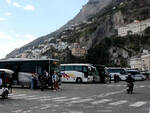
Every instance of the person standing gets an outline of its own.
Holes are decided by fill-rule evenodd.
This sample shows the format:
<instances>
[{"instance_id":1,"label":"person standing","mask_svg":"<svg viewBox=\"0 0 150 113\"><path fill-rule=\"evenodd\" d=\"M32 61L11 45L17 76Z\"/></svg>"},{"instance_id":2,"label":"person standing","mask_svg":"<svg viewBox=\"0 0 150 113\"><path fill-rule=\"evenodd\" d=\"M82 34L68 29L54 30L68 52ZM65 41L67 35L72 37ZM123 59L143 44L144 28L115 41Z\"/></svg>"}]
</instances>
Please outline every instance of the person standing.
<instances>
[{"instance_id":1,"label":"person standing","mask_svg":"<svg viewBox=\"0 0 150 113\"><path fill-rule=\"evenodd\" d=\"M2 87L3 83L1 76L0 77L0 87Z\"/></svg>"},{"instance_id":2,"label":"person standing","mask_svg":"<svg viewBox=\"0 0 150 113\"><path fill-rule=\"evenodd\" d=\"M118 82L117 81L117 76L118 75L114 74L114 83Z\"/></svg>"},{"instance_id":3,"label":"person standing","mask_svg":"<svg viewBox=\"0 0 150 113\"><path fill-rule=\"evenodd\" d=\"M54 74L52 76L54 86L54 90L58 90L58 80L59 78L57 72L54 72Z\"/></svg>"},{"instance_id":4,"label":"person standing","mask_svg":"<svg viewBox=\"0 0 150 113\"><path fill-rule=\"evenodd\" d=\"M33 89L36 89L37 87L37 79L36 74L34 74L33 79Z\"/></svg>"},{"instance_id":5,"label":"person standing","mask_svg":"<svg viewBox=\"0 0 150 113\"><path fill-rule=\"evenodd\" d=\"M31 82L31 89L35 88L34 87L34 75L32 73Z\"/></svg>"}]
</instances>

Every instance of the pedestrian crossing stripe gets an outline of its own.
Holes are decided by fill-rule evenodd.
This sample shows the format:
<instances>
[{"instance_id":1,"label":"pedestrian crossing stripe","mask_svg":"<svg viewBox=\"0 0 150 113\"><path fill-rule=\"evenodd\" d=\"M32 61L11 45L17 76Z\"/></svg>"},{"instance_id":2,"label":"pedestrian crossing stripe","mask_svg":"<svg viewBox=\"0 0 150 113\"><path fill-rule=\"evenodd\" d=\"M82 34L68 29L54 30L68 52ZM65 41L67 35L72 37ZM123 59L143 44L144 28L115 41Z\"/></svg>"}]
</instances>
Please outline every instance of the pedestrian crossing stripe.
<instances>
[{"instance_id":1,"label":"pedestrian crossing stripe","mask_svg":"<svg viewBox=\"0 0 150 113\"><path fill-rule=\"evenodd\" d=\"M55 100L64 99L68 97L55 97L53 98L43 98L38 100L40 101L44 101Z\"/></svg>"},{"instance_id":2,"label":"pedestrian crossing stripe","mask_svg":"<svg viewBox=\"0 0 150 113\"><path fill-rule=\"evenodd\" d=\"M26 96L28 94L9 94L9 97L15 97Z\"/></svg>"},{"instance_id":3,"label":"pedestrian crossing stripe","mask_svg":"<svg viewBox=\"0 0 150 113\"><path fill-rule=\"evenodd\" d=\"M63 99L56 100L54 101L60 102L73 101L74 100L81 99L81 97L71 97L73 98Z\"/></svg>"},{"instance_id":4,"label":"pedestrian crossing stripe","mask_svg":"<svg viewBox=\"0 0 150 113\"><path fill-rule=\"evenodd\" d=\"M112 101L112 99L103 99L101 100L92 102L90 103L95 105L97 104L100 104Z\"/></svg>"},{"instance_id":5,"label":"pedestrian crossing stripe","mask_svg":"<svg viewBox=\"0 0 150 113\"><path fill-rule=\"evenodd\" d=\"M135 107L140 107L147 103L148 102L140 101L138 102L137 102L133 104L132 104L128 106Z\"/></svg>"},{"instance_id":6,"label":"pedestrian crossing stripe","mask_svg":"<svg viewBox=\"0 0 150 113\"><path fill-rule=\"evenodd\" d=\"M100 104L107 103L107 105L114 106L121 105L127 103L129 103L128 100L121 100L114 102L110 102L114 99L105 99L95 100L94 98L90 98L74 97L53 97L52 99L52 96L43 96L41 97L37 95L32 95L30 96L26 94L20 94L16 95L11 95L11 98L16 99L32 100L42 101L43 99L44 101L48 100L46 101L51 100L57 102L66 102L66 104L72 104L81 103L88 102L92 104L92 105L96 105ZM140 107L146 104L148 102L142 101L137 101L137 102L130 104L127 105L130 107Z\"/></svg>"},{"instance_id":7,"label":"pedestrian crossing stripe","mask_svg":"<svg viewBox=\"0 0 150 113\"><path fill-rule=\"evenodd\" d=\"M120 101L109 103L109 105L117 106L118 105L124 104L128 102L127 100L120 100Z\"/></svg>"},{"instance_id":8,"label":"pedestrian crossing stripe","mask_svg":"<svg viewBox=\"0 0 150 113\"><path fill-rule=\"evenodd\" d=\"M145 85L141 85L138 87L143 88L145 87Z\"/></svg>"},{"instance_id":9,"label":"pedestrian crossing stripe","mask_svg":"<svg viewBox=\"0 0 150 113\"><path fill-rule=\"evenodd\" d=\"M56 98L52 98L52 100L55 100L67 98L68 97L54 97Z\"/></svg>"},{"instance_id":10,"label":"pedestrian crossing stripe","mask_svg":"<svg viewBox=\"0 0 150 113\"><path fill-rule=\"evenodd\" d=\"M95 99L89 98L87 99L82 99L74 101L69 102L69 104L81 103L94 100Z\"/></svg>"},{"instance_id":11,"label":"pedestrian crossing stripe","mask_svg":"<svg viewBox=\"0 0 150 113\"><path fill-rule=\"evenodd\" d=\"M48 96L38 97L36 96L32 98L27 98L24 100L32 100L45 99L50 98L52 96Z\"/></svg>"}]
</instances>

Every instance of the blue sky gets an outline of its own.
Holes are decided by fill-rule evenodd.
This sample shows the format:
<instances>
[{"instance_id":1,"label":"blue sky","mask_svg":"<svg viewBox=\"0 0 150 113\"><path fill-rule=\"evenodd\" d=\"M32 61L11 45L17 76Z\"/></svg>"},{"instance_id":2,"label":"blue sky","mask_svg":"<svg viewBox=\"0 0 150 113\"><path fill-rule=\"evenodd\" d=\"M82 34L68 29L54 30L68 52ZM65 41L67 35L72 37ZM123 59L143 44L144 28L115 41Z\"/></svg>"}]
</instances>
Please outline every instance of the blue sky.
<instances>
[{"instance_id":1,"label":"blue sky","mask_svg":"<svg viewBox=\"0 0 150 113\"><path fill-rule=\"evenodd\" d=\"M46 35L58 29L68 21L73 18L88 1L89 0L0 0L0 58L4 58L6 54L7 54L16 48L18 48L41 36Z\"/></svg>"}]
</instances>

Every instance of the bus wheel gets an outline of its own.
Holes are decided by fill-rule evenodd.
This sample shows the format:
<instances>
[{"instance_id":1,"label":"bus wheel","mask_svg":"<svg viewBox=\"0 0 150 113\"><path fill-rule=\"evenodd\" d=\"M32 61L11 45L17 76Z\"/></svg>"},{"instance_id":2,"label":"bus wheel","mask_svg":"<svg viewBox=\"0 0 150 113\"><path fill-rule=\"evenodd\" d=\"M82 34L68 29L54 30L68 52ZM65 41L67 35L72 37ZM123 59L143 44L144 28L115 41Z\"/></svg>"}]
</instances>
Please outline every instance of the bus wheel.
<instances>
[{"instance_id":1,"label":"bus wheel","mask_svg":"<svg viewBox=\"0 0 150 113\"><path fill-rule=\"evenodd\" d=\"M8 92L6 90L2 96L3 99L7 99L8 97Z\"/></svg>"},{"instance_id":2,"label":"bus wheel","mask_svg":"<svg viewBox=\"0 0 150 113\"><path fill-rule=\"evenodd\" d=\"M82 79L81 78L77 78L76 81L76 83L82 83Z\"/></svg>"}]
</instances>

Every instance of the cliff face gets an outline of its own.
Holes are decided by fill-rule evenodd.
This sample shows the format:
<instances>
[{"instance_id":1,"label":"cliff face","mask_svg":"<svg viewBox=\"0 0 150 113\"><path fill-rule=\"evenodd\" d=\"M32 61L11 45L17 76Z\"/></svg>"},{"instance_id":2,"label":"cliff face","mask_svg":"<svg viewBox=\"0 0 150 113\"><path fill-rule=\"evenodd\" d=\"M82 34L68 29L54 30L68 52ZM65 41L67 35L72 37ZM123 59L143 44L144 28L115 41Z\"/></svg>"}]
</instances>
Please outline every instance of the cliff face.
<instances>
[{"instance_id":1,"label":"cliff face","mask_svg":"<svg viewBox=\"0 0 150 113\"><path fill-rule=\"evenodd\" d=\"M9 54L8 53L7 58L12 57L20 57L24 56L30 58L45 56L49 58L57 58L63 61L67 62L66 56L67 57L71 57L70 55L70 51L73 46L73 43L79 43L81 47L85 47L88 51L92 48L98 47L102 47L96 45L102 44L106 37L110 37L109 38L118 36L117 35L117 27L120 26L133 22L135 20L143 20L149 18L150 18L150 0L89 0L89 2L84 6L83 7L77 16L66 24L61 28L58 30L52 33L45 36L41 37L17 50L15 50ZM121 53L122 59L127 58L131 56L130 51L129 53L130 48L124 48L126 47L120 48L118 46L115 53L115 56L112 48L116 48L114 45L109 49L107 51L110 55L112 60L117 58ZM138 53L133 50L132 53ZM86 55L85 57L82 59L85 59ZM97 49L100 50L102 49ZM124 52L119 52L122 51ZM127 53L126 55L124 54Z\"/></svg>"}]
</instances>

